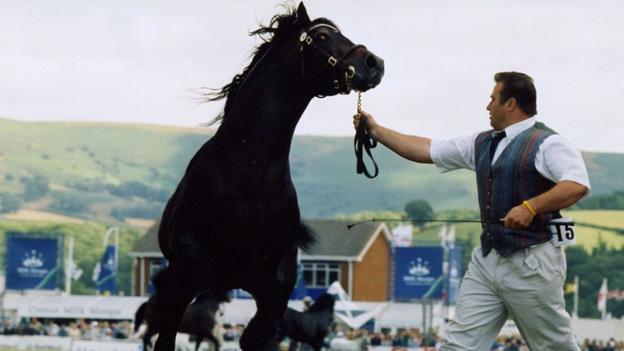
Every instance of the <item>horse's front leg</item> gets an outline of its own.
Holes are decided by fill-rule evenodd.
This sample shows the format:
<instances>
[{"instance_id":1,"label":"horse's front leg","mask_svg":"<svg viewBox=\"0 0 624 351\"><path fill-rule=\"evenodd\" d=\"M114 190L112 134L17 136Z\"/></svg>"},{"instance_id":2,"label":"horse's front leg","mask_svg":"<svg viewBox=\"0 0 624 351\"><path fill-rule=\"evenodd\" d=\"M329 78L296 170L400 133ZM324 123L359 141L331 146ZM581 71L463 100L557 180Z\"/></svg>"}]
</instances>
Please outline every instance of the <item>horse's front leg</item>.
<instances>
[{"instance_id":1,"label":"horse's front leg","mask_svg":"<svg viewBox=\"0 0 624 351\"><path fill-rule=\"evenodd\" d=\"M152 326L148 325L148 326L142 338L144 351L147 351L152 349L152 339L153 335L157 332L154 332Z\"/></svg>"},{"instance_id":2,"label":"horse's front leg","mask_svg":"<svg viewBox=\"0 0 624 351\"><path fill-rule=\"evenodd\" d=\"M288 299L296 281L296 258L297 252L295 247L287 255L275 263L267 267L262 268L262 274L257 275L255 281L255 287L250 292L254 296L257 308L257 312L248 325L240 339L240 346L243 351L274 351L279 350L279 339L278 334L279 322L283 315L287 307Z\"/></svg>"},{"instance_id":3,"label":"horse's front leg","mask_svg":"<svg viewBox=\"0 0 624 351\"><path fill-rule=\"evenodd\" d=\"M156 289L156 306L158 318L159 334L155 344L154 351L174 351L176 334L183 315L189 303L198 291L192 287L193 279L186 274L184 274L184 270L175 270L172 264L157 275L154 280L154 284Z\"/></svg>"}]
</instances>

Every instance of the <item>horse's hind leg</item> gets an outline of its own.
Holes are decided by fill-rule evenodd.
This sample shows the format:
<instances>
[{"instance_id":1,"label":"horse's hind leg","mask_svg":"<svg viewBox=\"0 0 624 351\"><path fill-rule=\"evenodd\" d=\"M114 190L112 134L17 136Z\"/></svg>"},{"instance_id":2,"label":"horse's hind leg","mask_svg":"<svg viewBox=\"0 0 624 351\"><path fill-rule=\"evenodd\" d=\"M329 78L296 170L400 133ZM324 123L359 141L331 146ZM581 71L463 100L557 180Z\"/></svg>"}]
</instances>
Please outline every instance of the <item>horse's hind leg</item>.
<instances>
[{"instance_id":1,"label":"horse's hind leg","mask_svg":"<svg viewBox=\"0 0 624 351\"><path fill-rule=\"evenodd\" d=\"M220 343L218 339L211 333L208 334L204 336L208 338L208 340L212 342L214 346L214 350L219 351L220 347Z\"/></svg>"},{"instance_id":2,"label":"horse's hind leg","mask_svg":"<svg viewBox=\"0 0 624 351\"><path fill-rule=\"evenodd\" d=\"M294 286L296 278L296 248L287 257L283 258L278 262L274 263L272 267L262 267L260 272L264 273L256 275L255 286L251 292L255 299L257 307L257 312L248 325L240 339L240 346L243 351L274 351L279 349L278 330L279 321L283 315L286 309L289 296Z\"/></svg>"},{"instance_id":3,"label":"horse's hind leg","mask_svg":"<svg viewBox=\"0 0 624 351\"><path fill-rule=\"evenodd\" d=\"M152 347L151 339L154 334L151 327L148 324L148 327L143 336L143 343L144 351L147 351L153 348Z\"/></svg>"},{"instance_id":4,"label":"horse's hind leg","mask_svg":"<svg viewBox=\"0 0 624 351\"><path fill-rule=\"evenodd\" d=\"M190 284L193 280L184 273L184 270L175 270L172 264L164 270L160 272L154 279L154 283L156 290L156 304L159 326L159 335L156 341L154 351L175 351L175 339L178 327L188 304L192 299L196 293Z\"/></svg>"},{"instance_id":5,"label":"horse's hind leg","mask_svg":"<svg viewBox=\"0 0 624 351\"><path fill-rule=\"evenodd\" d=\"M204 338L203 335L199 334L197 334L195 339L196 343L195 351L198 351L200 347L201 343L202 343Z\"/></svg>"}]
</instances>

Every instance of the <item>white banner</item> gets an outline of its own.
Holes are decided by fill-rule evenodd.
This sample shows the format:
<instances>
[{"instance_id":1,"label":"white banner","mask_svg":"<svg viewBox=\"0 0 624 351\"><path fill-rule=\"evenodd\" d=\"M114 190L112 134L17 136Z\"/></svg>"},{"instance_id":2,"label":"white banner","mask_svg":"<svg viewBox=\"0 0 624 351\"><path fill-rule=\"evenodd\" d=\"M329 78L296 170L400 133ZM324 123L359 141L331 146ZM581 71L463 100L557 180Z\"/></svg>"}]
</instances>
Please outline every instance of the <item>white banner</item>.
<instances>
[{"instance_id":1,"label":"white banner","mask_svg":"<svg viewBox=\"0 0 624 351\"><path fill-rule=\"evenodd\" d=\"M117 342L109 341L111 342L101 341L75 340L72 345L71 351L142 351L143 347L141 343L127 342Z\"/></svg>"},{"instance_id":2,"label":"white banner","mask_svg":"<svg viewBox=\"0 0 624 351\"><path fill-rule=\"evenodd\" d=\"M72 295L24 296L20 294L12 293L7 293L3 300L3 308L6 310L16 311L19 318L24 317L50 318L93 319L101 319L132 320L138 307L147 300L147 297L95 296Z\"/></svg>"},{"instance_id":3,"label":"white banner","mask_svg":"<svg viewBox=\"0 0 624 351\"><path fill-rule=\"evenodd\" d=\"M0 350L10 347L19 350L37 350L42 349L58 351L70 351L71 347L72 339L68 337L38 336L18 336L14 335L10 336L0 335Z\"/></svg>"}]
</instances>

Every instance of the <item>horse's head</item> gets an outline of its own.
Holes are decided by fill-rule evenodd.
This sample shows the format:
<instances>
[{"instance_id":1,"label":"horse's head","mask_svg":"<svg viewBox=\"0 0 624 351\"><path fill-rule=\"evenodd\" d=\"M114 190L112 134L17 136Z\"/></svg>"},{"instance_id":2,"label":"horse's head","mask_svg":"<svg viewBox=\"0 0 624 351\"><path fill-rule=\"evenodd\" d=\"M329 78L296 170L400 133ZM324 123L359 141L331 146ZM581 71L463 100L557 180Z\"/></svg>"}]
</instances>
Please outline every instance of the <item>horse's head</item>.
<instances>
[{"instance_id":1,"label":"horse's head","mask_svg":"<svg viewBox=\"0 0 624 351\"><path fill-rule=\"evenodd\" d=\"M323 293L323 294L319 296L312 306L311 305L307 312L314 313L312 312L325 311L330 312L332 315L334 311L335 299L333 295L327 293Z\"/></svg>"},{"instance_id":2,"label":"horse's head","mask_svg":"<svg viewBox=\"0 0 624 351\"><path fill-rule=\"evenodd\" d=\"M344 35L333 22L325 18L310 20L304 5L300 3L296 13L299 32L298 43L303 66L302 68L305 82L309 90L315 95L324 96L335 95L339 93L348 93L352 90L364 91L373 88L379 84L384 73L384 61L372 53L363 45L357 45Z\"/></svg>"}]
</instances>

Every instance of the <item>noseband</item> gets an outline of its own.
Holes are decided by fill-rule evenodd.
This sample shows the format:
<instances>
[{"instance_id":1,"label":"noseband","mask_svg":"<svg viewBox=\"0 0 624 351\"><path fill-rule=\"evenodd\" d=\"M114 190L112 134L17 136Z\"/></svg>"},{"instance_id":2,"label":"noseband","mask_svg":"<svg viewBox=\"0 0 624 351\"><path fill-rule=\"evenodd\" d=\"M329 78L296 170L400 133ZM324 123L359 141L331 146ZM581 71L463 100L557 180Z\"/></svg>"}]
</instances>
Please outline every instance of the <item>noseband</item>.
<instances>
[{"instance_id":1,"label":"noseband","mask_svg":"<svg viewBox=\"0 0 624 351\"><path fill-rule=\"evenodd\" d=\"M343 94L348 94L352 89L351 82L356 72L354 66L346 64L345 60L351 53L360 48L367 48L363 45L358 44L353 46L343 55L337 59L316 43L308 33L317 28L322 27L327 27L336 32L340 33L336 27L324 23L320 23L310 27L302 32L299 37L301 58L302 58L302 73L305 79L304 64L303 66L304 54L304 48L307 46L312 48L323 56L329 65L335 68L336 73L335 78L332 82L332 89ZM316 95L319 97L324 97L324 95ZM341 78L343 85L341 88Z\"/></svg>"}]
</instances>

